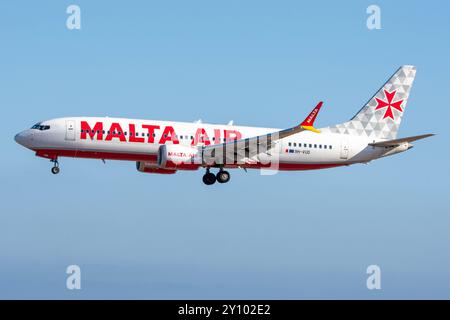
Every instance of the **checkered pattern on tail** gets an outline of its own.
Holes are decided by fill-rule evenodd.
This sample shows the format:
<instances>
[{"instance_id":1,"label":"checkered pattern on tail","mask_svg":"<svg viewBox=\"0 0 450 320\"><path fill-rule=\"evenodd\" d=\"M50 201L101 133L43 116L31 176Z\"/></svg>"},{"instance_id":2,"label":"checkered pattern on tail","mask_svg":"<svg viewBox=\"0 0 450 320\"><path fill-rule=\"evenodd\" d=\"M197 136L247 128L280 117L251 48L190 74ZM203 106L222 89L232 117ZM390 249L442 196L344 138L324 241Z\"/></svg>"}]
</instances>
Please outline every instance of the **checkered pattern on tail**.
<instances>
[{"instance_id":1,"label":"checkered pattern on tail","mask_svg":"<svg viewBox=\"0 0 450 320\"><path fill-rule=\"evenodd\" d=\"M417 69L413 66L401 66L395 73L385 84L369 101L350 121L340 124L321 129L324 132L328 132L353 135L362 136L366 136L374 140L378 140L385 139L390 140L396 138L403 114L405 110L408 98L414 79Z\"/></svg>"}]
</instances>

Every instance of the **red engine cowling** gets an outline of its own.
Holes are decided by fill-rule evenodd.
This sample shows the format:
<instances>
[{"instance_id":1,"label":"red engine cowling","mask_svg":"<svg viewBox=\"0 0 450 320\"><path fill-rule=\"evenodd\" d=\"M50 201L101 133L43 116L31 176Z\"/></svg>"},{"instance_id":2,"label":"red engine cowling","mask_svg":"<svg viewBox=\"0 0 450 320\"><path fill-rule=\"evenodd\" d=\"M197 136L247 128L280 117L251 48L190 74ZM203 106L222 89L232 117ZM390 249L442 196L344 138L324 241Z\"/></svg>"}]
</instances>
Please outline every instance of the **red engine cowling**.
<instances>
[{"instance_id":1,"label":"red engine cowling","mask_svg":"<svg viewBox=\"0 0 450 320\"><path fill-rule=\"evenodd\" d=\"M161 145L159 149L158 154L157 162L158 168L172 170L198 170L202 163L200 154L198 149L187 146L177 145Z\"/></svg>"},{"instance_id":2,"label":"red engine cowling","mask_svg":"<svg viewBox=\"0 0 450 320\"><path fill-rule=\"evenodd\" d=\"M136 167L138 171L146 173L163 174L172 174L176 173L177 170L163 169L158 167L156 163L144 162L136 162Z\"/></svg>"}]
</instances>

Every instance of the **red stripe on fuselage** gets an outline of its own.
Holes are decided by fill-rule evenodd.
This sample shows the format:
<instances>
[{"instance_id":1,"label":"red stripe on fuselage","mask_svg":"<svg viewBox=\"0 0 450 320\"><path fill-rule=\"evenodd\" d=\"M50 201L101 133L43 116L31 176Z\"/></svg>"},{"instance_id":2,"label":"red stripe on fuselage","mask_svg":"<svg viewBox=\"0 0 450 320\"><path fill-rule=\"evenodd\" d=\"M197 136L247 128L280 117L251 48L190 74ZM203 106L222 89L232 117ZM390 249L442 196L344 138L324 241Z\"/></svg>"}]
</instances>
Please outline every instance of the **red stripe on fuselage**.
<instances>
[{"instance_id":1,"label":"red stripe on fuselage","mask_svg":"<svg viewBox=\"0 0 450 320\"><path fill-rule=\"evenodd\" d=\"M75 158L98 159L112 160L135 161L157 162L157 155L147 154L121 153L104 152L90 151L68 150L44 149L39 150L35 150L37 156L50 159L56 159L59 157L71 157ZM257 164L224 165L228 168L239 168L259 169L263 168L268 169L292 171L297 170L313 170L337 167L347 165L338 163L320 164L294 163L274 163L266 164L256 163Z\"/></svg>"},{"instance_id":2,"label":"red stripe on fuselage","mask_svg":"<svg viewBox=\"0 0 450 320\"><path fill-rule=\"evenodd\" d=\"M67 157L80 158L97 159L114 160L133 161L157 161L157 155L147 154L122 153L102 152L90 151L68 150L40 149L42 150L36 150L36 156L52 159L59 157Z\"/></svg>"},{"instance_id":3,"label":"red stripe on fuselage","mask_svg":"<svg viewBox=\"0 0 450 320\"><path fill-rule=\"evenodd\" d=\"M314 170L332 168L346 165L344 164L338 164L334 163L326 164L302 163L285 163L281 162L277 164L276 163L272 163L268 165L259 164L251 164L241 165L239 166L251 169L268 169L288 171ZM225 166L228 167L230 166Z\"/></svg>"}]
</instances>

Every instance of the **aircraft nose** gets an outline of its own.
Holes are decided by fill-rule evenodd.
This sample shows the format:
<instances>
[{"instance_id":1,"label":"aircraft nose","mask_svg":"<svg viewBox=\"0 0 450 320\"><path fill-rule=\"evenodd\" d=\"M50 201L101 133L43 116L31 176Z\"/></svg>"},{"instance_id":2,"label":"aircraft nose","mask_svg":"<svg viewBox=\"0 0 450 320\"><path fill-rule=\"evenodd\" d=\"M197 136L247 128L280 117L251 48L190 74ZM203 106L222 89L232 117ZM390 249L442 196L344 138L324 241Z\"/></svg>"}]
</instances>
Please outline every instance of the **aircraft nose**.
<instances>
[{"instance_id":1,"label":"aircraft nose","mask_svg":"<svg viewBox=\"0 0 450 320\"><path fill-rule=\"evenodd\" d=\"M22 144L23 138L23 137L22 133L19 133L15 135L14 140L17 142L15 143Z\"/></svg>"},{"instance_id":2,"label":"aircraft nose","mask_svg":"<svg viewBox=\"0 0 450 320\"><path fill-rule=\"evenodd\" d=\"M14 138L17 143L25 147L27 147L31 146L31 142L33 134L27 131L23 131L17 134L16 134Z\"/></svg>"}]
</instances>

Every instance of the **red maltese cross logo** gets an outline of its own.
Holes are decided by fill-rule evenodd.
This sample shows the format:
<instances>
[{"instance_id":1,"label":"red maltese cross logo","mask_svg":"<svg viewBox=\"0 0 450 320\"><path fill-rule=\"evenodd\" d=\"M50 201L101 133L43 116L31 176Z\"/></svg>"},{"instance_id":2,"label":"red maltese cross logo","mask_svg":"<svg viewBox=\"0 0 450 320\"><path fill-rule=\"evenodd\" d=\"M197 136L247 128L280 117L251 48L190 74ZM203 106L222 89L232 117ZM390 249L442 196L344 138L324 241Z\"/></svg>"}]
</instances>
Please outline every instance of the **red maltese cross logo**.
<instances>
[{"instance_id":1,"label":"red maltese cross logo","mask_svg":"<svg viewBox=\"0 0 450 320\"><path fill-rule=\"evenodd\" d=\"M386 90L384 90L385 97L387 101L382 100L378 98L375 98L378 104L375 109L376 110L382 109L383 108L387 108L383 117L383 119L389 117L393 120L395 120L394 117L392 107L400 112L404 112L401 106L404 100L400 100L393 102L396 92L396 90L390 92Z\"/></svg>"}]
</instances>

